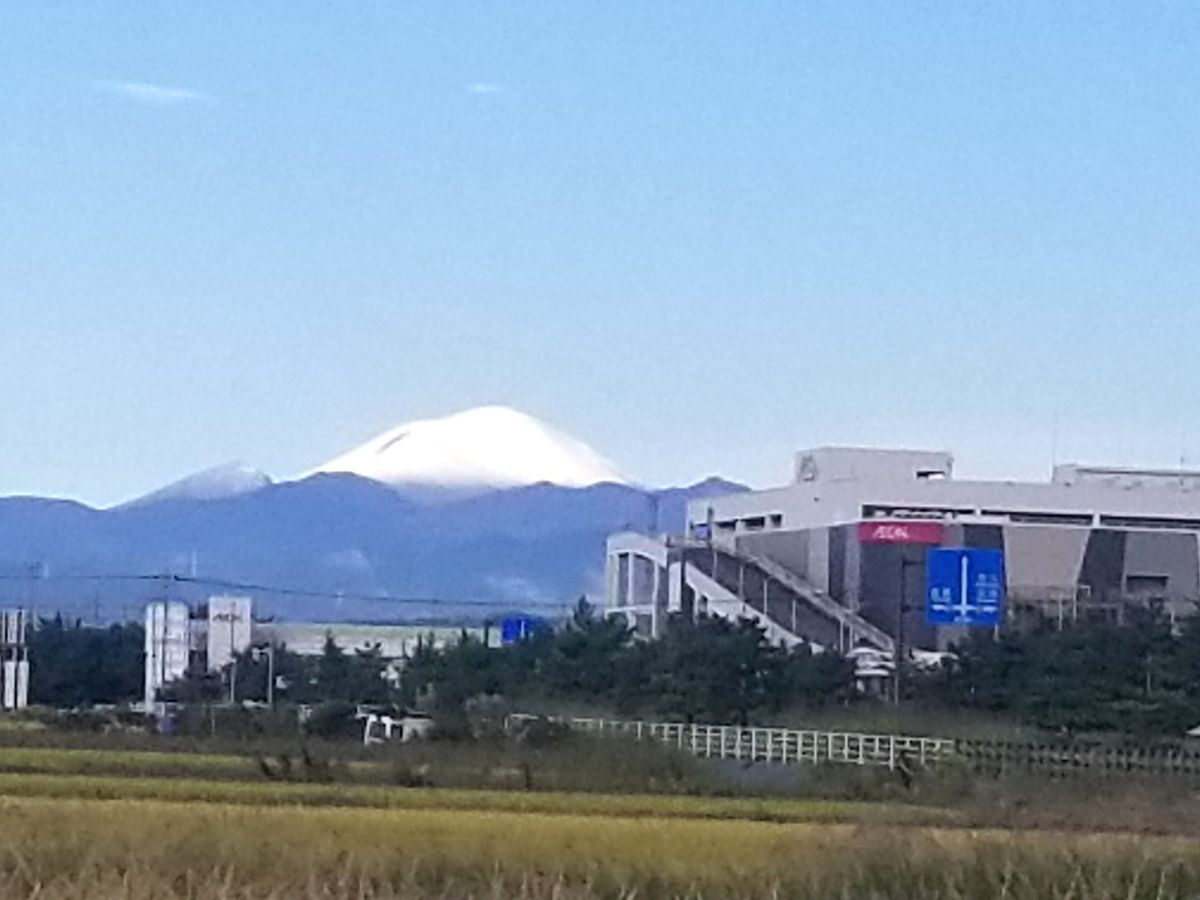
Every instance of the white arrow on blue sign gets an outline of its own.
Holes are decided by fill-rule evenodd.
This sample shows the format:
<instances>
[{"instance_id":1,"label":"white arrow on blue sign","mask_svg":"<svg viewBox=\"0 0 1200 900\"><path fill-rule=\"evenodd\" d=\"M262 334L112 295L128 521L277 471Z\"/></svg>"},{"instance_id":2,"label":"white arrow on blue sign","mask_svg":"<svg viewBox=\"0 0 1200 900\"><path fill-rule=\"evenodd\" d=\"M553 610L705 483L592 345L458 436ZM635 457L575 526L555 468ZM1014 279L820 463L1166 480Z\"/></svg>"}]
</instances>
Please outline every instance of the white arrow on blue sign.
<instances>
[{"instance_id":1,"label":"white arrow on blue sign","mask_svg":"<svg viewBox=\"0 0 1200 900\"><path fill-rule=\"evenodd\" d=\"M930 550L927 561L926 619L932 624L994 626L1000 624L1002 619L1005 591L1004 560L1002 551L983 549L957 549L940 548Z\"/></svg>"}]
</instances>

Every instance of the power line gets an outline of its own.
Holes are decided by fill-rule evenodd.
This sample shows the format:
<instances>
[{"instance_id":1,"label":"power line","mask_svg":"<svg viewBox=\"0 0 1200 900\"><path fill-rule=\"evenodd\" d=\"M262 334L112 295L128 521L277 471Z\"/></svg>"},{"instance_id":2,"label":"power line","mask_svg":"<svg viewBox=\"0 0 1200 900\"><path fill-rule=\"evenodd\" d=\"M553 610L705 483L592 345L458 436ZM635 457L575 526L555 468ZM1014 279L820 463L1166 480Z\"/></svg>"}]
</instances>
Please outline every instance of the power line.
<instances>
[{"instance_id":1,"label":"power line","mask_svg":"<svg viewBox=\"0 0 1200 900\"><path fill-rule=\"evenodd\" d=\"M158 575L97 574L57 574L53 575L25 574L0 574L0 581L37 581L41 582L60 581L106 581L129 580L159 581L172 576Z\"/></svg>"},{"instance_id":2,"label":"power line","mask_svg":"<svg viewBox=\"0 0 1200 900\"><path fill-rule=\"evenodd\" d=\"M71 581L75 582L88 581L153 583L162 586L169 584L204 586L223 589L318 599L344 600L402 605L473 607L494 609L498 606L512 605L514 601L494 601L421 597L397 597L392 595L308 589L198 576L171 574L57 574L44 577L32 574L0 574L0 582L36 581L40 582ZM516 605L566 609L571 608L574 604L550 601L527 600Z\"/></svg>"}]
</instances>

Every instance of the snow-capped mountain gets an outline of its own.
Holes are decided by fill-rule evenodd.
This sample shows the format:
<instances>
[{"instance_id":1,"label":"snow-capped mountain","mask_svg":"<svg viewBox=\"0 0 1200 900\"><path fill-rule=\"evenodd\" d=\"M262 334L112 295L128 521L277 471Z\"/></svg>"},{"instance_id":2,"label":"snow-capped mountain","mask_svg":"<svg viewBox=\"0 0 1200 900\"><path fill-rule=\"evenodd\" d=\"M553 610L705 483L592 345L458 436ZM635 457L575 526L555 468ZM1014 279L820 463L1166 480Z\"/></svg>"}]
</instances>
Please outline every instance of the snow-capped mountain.
<instances>
[{"instance_id":1,"label":"snow-capped mountain","mask_svg":"<svg viewBox=\"0 0 1200 900\"><path fill-rule=\"evenodd\" d=\"M171 500L217 500L235 497L255 492L271 485L273 481L267 474L237 461L208 468L185 477L130 502L125 506L134 506Z\"/></svg>"},{"instance_id":2,"label":"snow-capped mountain","mask_svg":"<svg viewBox=\"0 0 1200 900\"><path fill-rule=\"evenodd\" d=\"M36 562L53 575L38 587L41 613L113 619L140 615L140 603L160 595L161 584L147 579L164 573L200 577L198 584L172 583L173 597L198 601L235 583L249 584L258 612L288 620L400 620L432 615L477 617L514 608L557 615L583 594L603 603L605 540L612 532L630 530L680 533L687 500L742 490L740 485L710 480L687 488L656 491L612 483L575 488L541 484L487 492L443 504L416 503L391 486L350 474L320 474L221 499L173 499L97 510L71 501L0 497L0 576L22 575ZM29 582L0 578L0 604L18 606L29 602Z\"/></svg>"},{"instance_id":3,"label":"snow-capped mountain","mask_svg":"<svg viewBox=\"0 0 1200 900\"><path fill-rule=\"evenodd\" d=\"M487 406L461 412L442 418L416 421L399 426L317 468L316 472L353 474L395 486L418 486L465 490L496 490L545 483L566 487L584 487L601 483L628 483L613 464L584 443L522 412L504 406Z\"/></svg>"},{"instance_id":4,"label":"snow-capped mountain","mask_svg":"<svg viewBox=\"0 0 1200 900\"><path fill-rule=\"evenodd\" d=\"M499 609L563 610L582 594L603 600L606 536L624 530L680 533L687 501L745 489L720 479L662 491L627 483L614 465L581 442L511 408L487 407L399 427L298 479L273 483L264 473L233 463L194 474L131 502L102 510L69 501L0 496L0 576L26 573L33 561L56 574L41 586L40 609L107 619L136 615L139 604L162 590L156 578L164 573L187 577L170 588L197 602L212 592L247 584L261 613L294 620L401 619L432 615L477 618ZM0 605L26 603L30 587L21 581L0 579Z\"/></svg>"}]
</instances>

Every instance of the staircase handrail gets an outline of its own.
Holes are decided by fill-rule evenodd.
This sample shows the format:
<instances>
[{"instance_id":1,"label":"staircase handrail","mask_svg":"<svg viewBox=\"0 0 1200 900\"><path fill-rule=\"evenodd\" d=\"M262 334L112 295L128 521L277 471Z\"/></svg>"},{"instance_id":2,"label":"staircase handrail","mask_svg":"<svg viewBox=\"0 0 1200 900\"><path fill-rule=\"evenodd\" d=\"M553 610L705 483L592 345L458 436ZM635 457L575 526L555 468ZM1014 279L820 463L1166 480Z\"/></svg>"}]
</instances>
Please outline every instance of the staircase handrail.
<instances>
[{"instance_id":1,"label":"staircase handrail","mask_svg":"<svg viewBox=\"0 0 1200 900\"><path fill-rule=\"evenodd\" d=\"M817 608L846 627L854 636L864 638L882 650L894 653L894 642L891 636L856 613L838 603L797 574L771 559L737 549L721 548L726 552L754 565Z\"/></svg>"}]
</instances>

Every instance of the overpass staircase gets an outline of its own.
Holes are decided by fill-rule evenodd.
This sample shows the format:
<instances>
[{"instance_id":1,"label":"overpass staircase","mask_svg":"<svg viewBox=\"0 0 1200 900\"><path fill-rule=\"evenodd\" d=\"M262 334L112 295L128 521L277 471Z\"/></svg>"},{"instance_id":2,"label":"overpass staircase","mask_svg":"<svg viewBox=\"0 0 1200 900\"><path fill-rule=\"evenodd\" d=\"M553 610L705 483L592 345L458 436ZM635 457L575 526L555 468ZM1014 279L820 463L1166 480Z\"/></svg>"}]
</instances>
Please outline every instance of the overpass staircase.
<instances>
[{"instance_id":1,"label":"overpass staircase","mask_svg":"<svg viewBox=\"0 0 1200 900\"><path fill-rule=\"evenodd\" d=\"M894 652L894 642L890 635L831 597L791 570L768 558L712 543L689 542L682 550L687 565L731 594L755 613L754 618L767 620L772 626L793 638L846 652L862 644L887 653Z\"/></svg>"}]
</instances>

